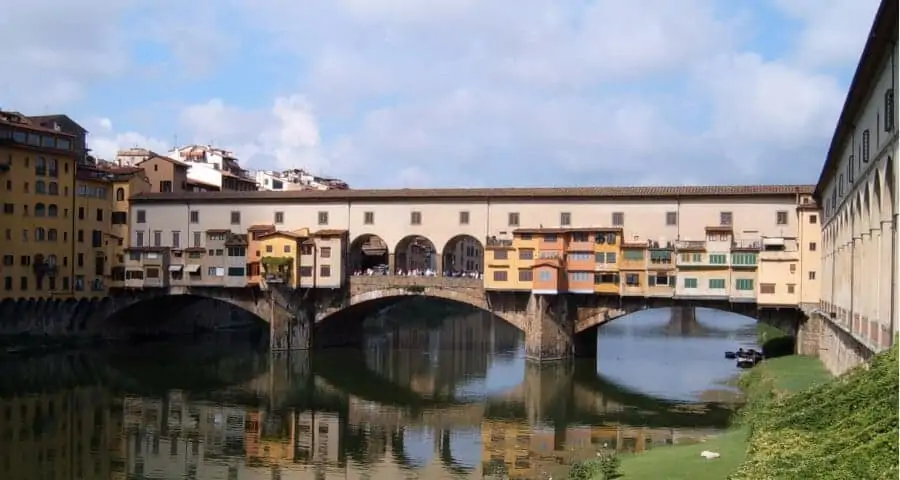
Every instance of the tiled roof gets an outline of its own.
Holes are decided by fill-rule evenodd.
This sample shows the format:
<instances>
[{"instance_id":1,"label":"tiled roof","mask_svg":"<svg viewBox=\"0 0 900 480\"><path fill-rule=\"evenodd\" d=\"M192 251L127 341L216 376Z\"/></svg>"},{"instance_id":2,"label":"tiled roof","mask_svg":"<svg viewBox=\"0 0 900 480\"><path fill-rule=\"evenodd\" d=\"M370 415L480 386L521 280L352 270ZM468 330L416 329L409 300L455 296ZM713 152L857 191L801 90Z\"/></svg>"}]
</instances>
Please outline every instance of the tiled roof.
<instances>
[{"instance_id":1,"label":"tiled roof","mask_svg":"<svg viewBox=\"0 0 900 480\"><path fill-rule=\"evenodd\" d=\"M145 202L177 202L181 201L204 202L226 202L245 203L262 202L374 200L433 199L475 200L480 199L599 199L634 198L723 197L776 196L812 194L814 185L762 185L730 186L717 186L608 187L488 188L406 189L263 191L239 192L230 191L212 192L184 192L146 193L133 197L132 201Z\"/></svg>"}]
</instances>

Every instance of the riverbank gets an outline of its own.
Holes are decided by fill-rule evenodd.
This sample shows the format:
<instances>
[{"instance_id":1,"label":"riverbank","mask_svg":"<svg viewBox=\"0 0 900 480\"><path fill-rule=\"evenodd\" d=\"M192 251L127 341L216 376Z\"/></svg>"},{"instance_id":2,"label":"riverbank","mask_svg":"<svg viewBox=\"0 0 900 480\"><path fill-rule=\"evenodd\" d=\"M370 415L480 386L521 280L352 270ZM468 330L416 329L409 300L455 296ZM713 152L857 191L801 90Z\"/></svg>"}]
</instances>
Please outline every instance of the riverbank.
<instances>
[{"instance_id":1,"label":"riverbank","mask_svg":"<svg viewBox=\"0 0 900 480\"><path fill-rule=\"evenodd\" d=\"M736 416L734 425L725 433L697 444L657 448L641 455L622 455L619 473L623 479L714 480L756 480L762 478L802 479L897 478L898 422L895 408L898 402L897 347L876 357L870 365L861 367L840 378L831 377L819 360L811 357L789 356L767 360L742 376L739 382L746 395L746 403ZM699 455L704 450L720 453L719 459L707 460Z\"/></svg>"}]
</instances>

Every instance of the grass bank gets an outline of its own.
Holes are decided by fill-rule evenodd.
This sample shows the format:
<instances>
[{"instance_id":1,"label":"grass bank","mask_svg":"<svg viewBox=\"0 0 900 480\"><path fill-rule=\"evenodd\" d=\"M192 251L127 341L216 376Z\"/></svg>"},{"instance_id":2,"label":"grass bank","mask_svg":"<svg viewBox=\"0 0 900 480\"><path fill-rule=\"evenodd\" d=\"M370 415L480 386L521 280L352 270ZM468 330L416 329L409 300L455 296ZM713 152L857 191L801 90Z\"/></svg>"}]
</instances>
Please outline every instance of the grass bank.
<instances>
[{"instance_id":1,"label":"grass bank","mask_svg":"<svg viewBox=\"0 0 900 480\"><path fill-rule=\"evenodd\" d=\"M898 355L896 347L840 378L832 378L816 358L789 356L767 360L741 377L740 384L748 401L736 416L733 427L726 433L698 444L657 448L644 454L621 456L617 477L594 475L597 480L607 478L689 480L744 480L777 479L795 480L894 479L898 478L897 458L898 446ZM703 459L699 454L704 450L718 452L722 457L712 460Z\"/></svg>"}]
</instances>

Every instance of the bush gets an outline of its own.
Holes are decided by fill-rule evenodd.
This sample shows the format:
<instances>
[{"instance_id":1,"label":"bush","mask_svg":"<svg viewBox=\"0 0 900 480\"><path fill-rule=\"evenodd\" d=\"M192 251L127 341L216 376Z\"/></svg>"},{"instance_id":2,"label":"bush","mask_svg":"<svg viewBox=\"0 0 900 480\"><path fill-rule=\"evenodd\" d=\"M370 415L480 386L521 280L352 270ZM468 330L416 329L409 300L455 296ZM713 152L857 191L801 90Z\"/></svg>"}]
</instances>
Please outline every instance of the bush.
<instances>
[{"instance_id":1,"label":"bush","mask_svg":"<svg viewBox=\"0 0 900 480\"><path fill-rule=\"evenodd\" d=\"M569 471L567 478L570 480L611 480L621 476L619 472L620 460L615 454L602 454L597 458L574 463Z\"/></svg>"},{"instance_id":2,"label":"bush","mask_svg":"<svg viewBox=\"0 0 900 480\"><path fill-rule=\"evenodd\" d=\"M756 480L765 478L806 480L811 479L898 479L898 415L898 355L896 346L889 351L875 357L870 365L864 365L827 384L783 398L770 395L757 395L754 406L749 404L743 419L751 430L747 459L731 480ZM743 380L754 388L766 388L751 373Z\"/></svg>"}]
</instances>

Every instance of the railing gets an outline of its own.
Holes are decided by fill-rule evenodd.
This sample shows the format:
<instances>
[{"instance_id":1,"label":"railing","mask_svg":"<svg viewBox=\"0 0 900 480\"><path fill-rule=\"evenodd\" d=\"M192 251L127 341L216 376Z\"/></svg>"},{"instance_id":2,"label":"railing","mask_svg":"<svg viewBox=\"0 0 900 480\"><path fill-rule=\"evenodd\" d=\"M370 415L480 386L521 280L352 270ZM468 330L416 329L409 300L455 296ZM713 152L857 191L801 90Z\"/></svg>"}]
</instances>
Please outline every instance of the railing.
<instances>
[{"instance_id":1,"label":"railing","mask_svg":"<svg viewBox=\"0 0 900 480\"><path fill-rule=\"evenodd\" d=\"M485 242L487 247L510 247L514 244L512 239L502 239L494 237L488 237Z\"/></svg>"},{"instance_id":2,"label":"railing","mask_svg":"<svg viewBox=\"0 0 900 480\"><path fill-rule=\"evenodd\" d=\"M762 247L762 243L760 239L735 239L732 243L732 250L760 250Z\"/></svg>"},{"instance_id":3,"label":"railing","mask_svg":"<svg viewBox=\"0 0 900 480\"><path fill-rule=\"evenodd\" d=\"M705 249L706 245L705 241L699 240L701 241L675 241L675 249L683 249L692 250Z\"/></svg>"},{"instance_id":4,"label":"railing","mask_svg":"<svg viewBox=\"0 0 900 480\"><path fill-rule=\"evenodd\" d=\"M482 288L484 280L475 278L465 277L425 276L376 275L371 276L354 276L350 277L350 286L357 286L390 287L435 287L458 288Z\"/></svg>"}]
</instances>

